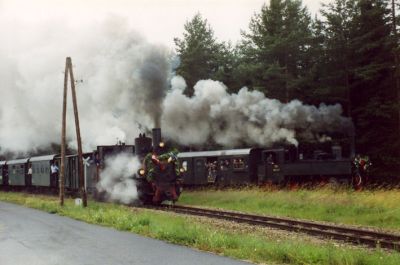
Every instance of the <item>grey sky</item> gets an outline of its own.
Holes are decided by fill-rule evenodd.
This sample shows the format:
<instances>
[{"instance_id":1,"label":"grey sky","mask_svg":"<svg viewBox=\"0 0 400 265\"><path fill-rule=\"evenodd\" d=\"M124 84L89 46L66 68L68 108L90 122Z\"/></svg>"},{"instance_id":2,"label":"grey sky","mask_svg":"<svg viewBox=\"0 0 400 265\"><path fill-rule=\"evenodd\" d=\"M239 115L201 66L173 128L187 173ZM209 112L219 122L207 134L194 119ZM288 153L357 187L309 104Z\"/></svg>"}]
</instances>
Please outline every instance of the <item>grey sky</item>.
<instances>
[{"instance_id":1,"label":"grey sky","mask_svg":"<svg viewBox=\"0 0 400 265\"><path fill-rule=\"evenodd\" d=\"M116 16L125 18L133 29L142 34L151 42L157 42L173 47L173 38L182 36L184 23L199 11L210 23L218 39L226 41L230 40L234 42L240 38L240 30L247 29L250 18L255 12L259 12L265 0L115 0L111 1L107 0L34 0L27 1L23 0L0 0L0 17L12 27L26 26L28 25L31 33L49 23L56 27L58 23L79 28L92 23L102 21L105 17ZM326 3L333 0L302 0L312 13L317 12L322 2Z\"/></svg>"}]
</instances>

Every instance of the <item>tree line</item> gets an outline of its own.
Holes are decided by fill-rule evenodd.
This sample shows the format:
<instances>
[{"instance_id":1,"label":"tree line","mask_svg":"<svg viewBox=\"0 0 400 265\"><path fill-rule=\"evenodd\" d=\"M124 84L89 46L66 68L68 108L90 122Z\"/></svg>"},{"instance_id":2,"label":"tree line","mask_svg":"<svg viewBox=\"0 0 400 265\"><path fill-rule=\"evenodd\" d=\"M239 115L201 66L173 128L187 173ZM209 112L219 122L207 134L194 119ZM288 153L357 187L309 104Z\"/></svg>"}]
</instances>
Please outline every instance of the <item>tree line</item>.
<instances>
[{"instance_id":1,"label":"tree line","mask_svg":"<svg viewBox=\"0 0 400 265\"><path fill-rule=\"evenodd\" d=\"M245 85L250 89L262 91L267 97L278 99L285 103L297 98L307 104L340 103L343 107L345 115L352 118L355 126L357 153L369 154L380 174L399 175L400 155L400 116L399 45L397 30L398 25L397 10L399 6L394 0L335 0L330 4L321 6L320 13L313 18L300 0L270 0L251 18L248 28L242 32L240 41L235 44L217 41L211 26L199 13L184 25L183 37L174 39L180 63L176 70L177 74L185 78L187 85L185 92L189 96L193 95L193 87L199 79L212 79L222 81L228 88L230 92L236 92Z\"/></svg>"}]
</instances>

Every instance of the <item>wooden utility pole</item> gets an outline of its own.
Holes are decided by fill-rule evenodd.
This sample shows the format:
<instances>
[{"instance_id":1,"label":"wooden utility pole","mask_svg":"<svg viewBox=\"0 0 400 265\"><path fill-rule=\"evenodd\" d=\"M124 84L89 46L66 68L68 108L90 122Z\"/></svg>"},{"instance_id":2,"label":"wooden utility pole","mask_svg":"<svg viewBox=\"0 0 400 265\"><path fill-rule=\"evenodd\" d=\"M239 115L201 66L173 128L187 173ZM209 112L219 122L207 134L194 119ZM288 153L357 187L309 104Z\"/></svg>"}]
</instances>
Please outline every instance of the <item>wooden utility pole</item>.
<instances>
[{"instance_id":1,"label":"wooden utility pole","mask_svg":"<svg viewBox=\"0 0 400 265\"><path fill-rule=\"evenodd\" d=\"M88 206L87 205L87 196L85 187L84 182L83 165L82 146L81 142L79 120L77 102L76 98L75 83L72 67L72 62L70 57L66 57L66 67L64 83L64 93L63 114L62 149L62 153L61 157L62 161L61 172L62 176L61 177L62 180L60 184L60 202L61 206L63 202L64 190L64 171L65 149L65 133L66 101L67 88L68 76L69 71L71 86L74 112L76 131L77 142L78 152L78 168L79 184L79 188L81 195L84 207ZM61 200L62 195L62 202Z\"/></svg>"},{"instance_id":2,"label":"wooden utility pole","mask_svg":"<svg viewBox=\"0 0 400 265\"><path fill-rule=\"evenodd\" d=\"M74 112L76 129L77 144L78 150L78 164L79 186L83 202L83 206L86 207L87 205L87 199L85 187L84 183L83 164L82 147L80 133L79 119L75 88L75 82L73 74L71 58L68 57L67 60L69 59L69 69L71 84L72 96Z\"/></svg>"},{"instance_id":3,"label":"wooden utility pole","mask_svg":"<svg viewBox=\"0 0 400 265\"><path fill-rule=\"evenodd\" d=\"M59 189L59 195L60 205L62 206L64 205L65 175L65 149L66 141L65 137L66 131L66 114L67 98L67 94L68 72L68 59L67 59L65 67L64 83L63 100L62 122L61 143L61 161Z\"/></svg>"}]
</instances>

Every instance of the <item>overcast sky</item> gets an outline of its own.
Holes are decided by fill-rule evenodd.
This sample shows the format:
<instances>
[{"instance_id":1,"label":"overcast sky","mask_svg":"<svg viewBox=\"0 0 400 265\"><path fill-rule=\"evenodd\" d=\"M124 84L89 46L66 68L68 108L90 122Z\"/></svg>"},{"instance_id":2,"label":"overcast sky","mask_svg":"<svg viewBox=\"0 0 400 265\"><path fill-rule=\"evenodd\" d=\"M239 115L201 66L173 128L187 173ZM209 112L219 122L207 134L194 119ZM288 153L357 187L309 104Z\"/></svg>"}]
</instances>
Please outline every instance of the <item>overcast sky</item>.
<instances>
[{"instance_id":1,"label":"overcast sky","mask_svg":"<svg viewBox=\"0 0 400 265\"><path fill-rule=\"evenodd\" d=\"M59 24L77 27L84 26L94 22L101 22L106 17L115 16L125 18L133 29L140 33L151 42L161 43L173 47L173 37L182 37L183 27L185 22L199 12L206 18L214 30L216 37L220 40L236 42L240 37L240 30L246 30L251 17L255 12L259 12L265 0L111 0L0 0L0 16L3 22L9 27L25 27L29 25L29 34L33 34L37 30L42 30L49 23L53 28ZM313 15L318 11L322 2L326 3L333 0L302 0Z\"/></svg>"}]
</instances>

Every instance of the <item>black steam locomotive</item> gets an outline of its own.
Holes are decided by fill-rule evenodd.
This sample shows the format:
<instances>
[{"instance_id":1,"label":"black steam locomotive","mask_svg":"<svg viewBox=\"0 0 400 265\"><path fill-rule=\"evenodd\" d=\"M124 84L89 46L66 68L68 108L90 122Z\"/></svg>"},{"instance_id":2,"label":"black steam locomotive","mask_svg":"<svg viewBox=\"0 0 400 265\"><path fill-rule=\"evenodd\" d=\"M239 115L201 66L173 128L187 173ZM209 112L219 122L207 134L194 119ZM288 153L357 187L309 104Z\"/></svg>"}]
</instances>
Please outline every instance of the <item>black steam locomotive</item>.
<instances>
[{"instance_id":1,"label":"black steam locomotive","mask_svg":"<svg viewBox=\"0 0 400 265\"><path fill-rule=\"evenodd\" d=\"M152 131L153 135L152 139L148 138L144 134L135 139L135 153L136 155L142 163L142 167L140 168L135 176L135 180L138 188L140 201L146 203L159 204L164 201L177 201L182 190L180 175L183 172L179 166L178 159L175 153L170 150L166 147L165 143L161 141L161 128L154 128Z\"/></svg>"}]
</instances>

